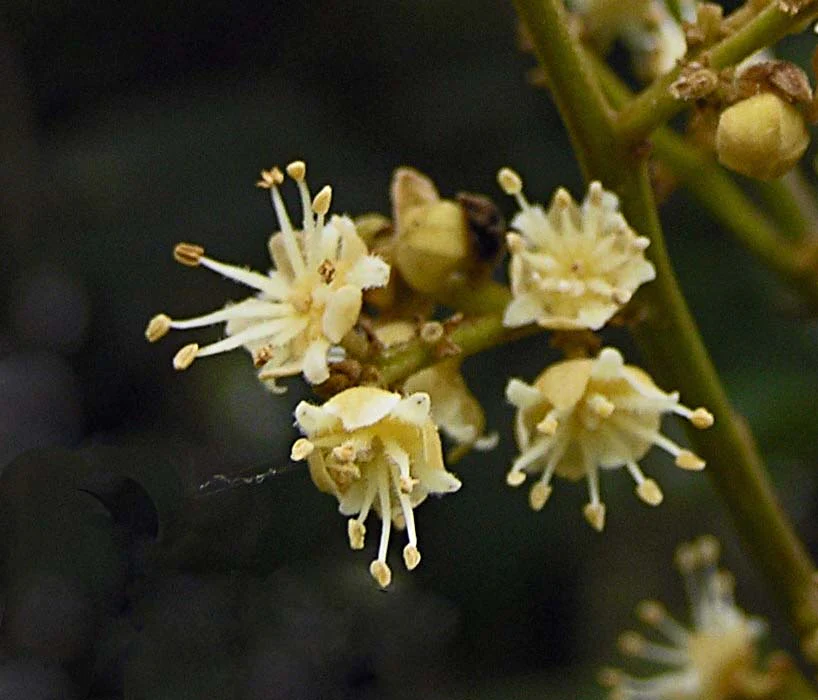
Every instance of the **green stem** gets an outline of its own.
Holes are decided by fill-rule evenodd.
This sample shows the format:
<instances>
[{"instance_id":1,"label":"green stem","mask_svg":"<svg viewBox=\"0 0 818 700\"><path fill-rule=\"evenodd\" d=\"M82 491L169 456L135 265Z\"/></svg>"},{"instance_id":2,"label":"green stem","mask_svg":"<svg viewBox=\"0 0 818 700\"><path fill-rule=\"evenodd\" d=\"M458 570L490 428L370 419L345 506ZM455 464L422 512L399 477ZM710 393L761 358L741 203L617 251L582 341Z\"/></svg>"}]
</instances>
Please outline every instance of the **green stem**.
<instances>
[{"instance_id":1,"label":"green stem","mask_svg":"<svg viewBox=\"0 0 818 700\"><path fill-rule=\"evenodd\" d=\"M787 35L794 32L816 15L812 2L792 15L781 9L777 0L773 0L766 8L733 33L697 57L696 61L714 70L719 70L734 65L761 48L772 45ZM681 72L681 66L658 79L636 97L619 114L616 125L616 134L623 143L636 143L646 138L660 125L665 123L689 104L671 93L670 88Z\"/></svg>"},{"instance_id":2,"label":"green stem","mask_svg":"<svg viewBox=\"0 0 818 700\"><path fill-rule=\"evenodd\" d=\"M765 577L783 602L795 629L803 635L818 625L818 611L804 610L812 584L814 566L779 505L747 427L732 409L688 309L669 260L644 160L640 163L623 162L612 125L596 116L596 128L602 131L593 139L572 138L579 148L593 150L578 154L588 178L597 178L620 195L624 216L652 241L648 252L657 270L657 279L641 288L633 301L645 308L645 320L634 329L635 336L661 386L682 389L688 403L706 406L717 418L714 427L691 436L699 452L709 463L709 472ZM586 90L597 96L600 88L592 82L579 46L572 41L565 27L562 0L515 0L522 20L526 24L549 77L549 83L562 117L573 132L578 117L590 102ZM779 13L764 12L764 22L780 21ZM753 43L744 40L735 56ZM554 59L563 61L571 70L553 64ZM727 50L723 47L717 55L724 57Z\"/></svg>"},{"instance_id":3,"label":"green stem","mask_svg":"<svg viewBox=\"0 0 818 700\"><path fill-rule=\"evenodd\" d=\"M818 236L818 207L816 207L816 193L800 169L796 167L781 178L768 182L752 183L778 224L784 236L795 242L810 240L815 241Z\"/></svg>"},{"instance_id":4,"label":"green stem","mask_svg":"<svg viewBox=\"0 0 818 700\"><path fill-rule=\"evenodd\" d=\"M569 32L565 8L562 0L513 0L518 13L530 33L536 53L542 65L547 67L549 80L561 86L560 91L554 91L554 98L570 136L576 154L583 172L598 171L603 165L602 161L612 157L617 148L613 127L613 115L592 75L583 55L573 49L573 40Z\"/></svg>"},{"instance_id":5,"label":"green stem","mask_svg":"<svg viewBox=\"0 0 818 700\"><path fill-rule=\"evenodd\" d=\"M809 257L809 248L804 248L781 236L778 229L733 180L709 155L690 144L668 127L659 127L651 138L654 156L667 165L693 195L727 229L761 262L801 295L813 310L818 310L818 271L806 264ZM632 93L602 60L594 59L595 72L606 94L614 106L625 104ZM796 221L805 222L801 209L787 196L779 213L794 225ZM774 190L783 197L790 190L782 183Z\"/></svg>"},{"instance_id":6,"label":"green stem","mask_svg":"<svg viewBox=\"0 0 818 700\"><path fill-rule=\"evenodd\" d=\"M462 321L447 337L460 348L462 357L466 357L499 345L506 344L544 331L539 326L533 325L510 329L502 325L502 312ZM384 351L375 363L379 371L381 381L384 386L392 386L404 380L414 373L443 359L436 352L435 347L418 339L394 349Z\"/></svg>"}]
</instances>

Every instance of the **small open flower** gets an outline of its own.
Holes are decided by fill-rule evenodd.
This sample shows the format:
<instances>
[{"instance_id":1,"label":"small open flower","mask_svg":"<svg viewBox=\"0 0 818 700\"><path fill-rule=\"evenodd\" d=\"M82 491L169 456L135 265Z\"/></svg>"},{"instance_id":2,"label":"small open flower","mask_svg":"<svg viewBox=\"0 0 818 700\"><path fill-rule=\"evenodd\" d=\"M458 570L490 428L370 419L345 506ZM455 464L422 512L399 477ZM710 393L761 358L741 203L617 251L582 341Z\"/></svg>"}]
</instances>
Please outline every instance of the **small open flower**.
<instances>
[{"instance_id":1,"label":"small open flower","mask_svg":"<svg viewBox=\"0 0 818 700\"><path fill-rule=\"evenodd\" d=\"M522 193L522 179L513 171L504 167L498 174L499 183L506 193L515 197L521 209L511 224L520 233L508 233L507 240L511 258L509 275L514 298L505 311L503 324L513 328L534 322L549 329L599 329L628 301L640 285L655 278L655 268L644 256L649 240L636 235L618 210L618 198L596 182L591 183L588 194L579 207L565 189L558 189L547 212L539 205L530 205Z\"/></svg>"},{"instance_id":2,"label":"small open flower","mask_svg":"<svg viewBox=\"0 0 818 700\"><path fill-rule=\"evenodd\" d=\"M203 247L181 243L174 250L176 261L189 266L203 266L258 291L257 295L200 317L176 321L164 314L156 315L148 325L146 336L151 343L161 338L171 329L189 329L225 322L226 338L206 346L191 344L182 348L173 359L176 369L186 369L197 358L228 351L243 346L252 354L260 379L277 391L275 379L302 373L311 384L321 383L329 377L327 353L357 322L362 304L362 290L385 286L389 277L389 266L378 257L369 254L350 217L333 215L328 223L324 221L331 203L331 190L327 185L312 200L305 178L306 166L298 160L287 166L286 171L298 184L303 210L302 230L294 230L278 188L285 176L276 168L263 172L258 186L268 189L282 230L271 237L269 247L276 268L264 274L220 262L205 256Z\"/></svg>"},{"instance_id":3,"label":"small open flower","mask_svg":"<svg viewBox=\"0 0 818 700\"><path fill-rule=\"evenodd\" d=\"M611 700L727 700L734 697L772 697L778 680L773 669L765 674L755 671L756 643L766 628L762 621L748 616L735 605L733 591L733 579L729 573L717 569L719 546L714 537L702 537L698 541L680 546L677 555L677 565L685 581L692 620L692 628L685 627L670 616L660 602L645 600L637 608L638 618L657 630L668 642L658 643L649 641L636 632L626 632L619 638L619 648L625 654L674 669L647 679L637 679L615 669L604 669L600 680L612 689Z\"/></svg>"},{"instance_id":4,"label":"small open flower","mask_svg":"<svg viewBox=\"0 0 818 700\"><path fill-rule=\"evenodd\" d=\"M703 408L692 410L679 403L679 393L666 394L659 389L648 375L637 367L625 365L621 354L613 348L604 348L595 359L575 359L559 362L546 369L531 386L515 378L507 384L506 398L518 408L515 423L516 439L521 452L507 475L507 484L518 487L525 481L527 472L542 473L530 492L530 506L537 511L544 506L552 491L550 483L554 475L576 481L584 477L587 481L590 499L583 512L588 522L600 532L604 527L605 507L600 498L599 470L626 467L636 483L636 492L640 499L651 505L658 505L664 497L657 483L643 474L638 463L654 444L674 456L676 465L684 469L697 470L703 469L706 463L659 432L663 413L674 413L686 418L697 428L706 428L713 424L713 416Z\"/></svg>"},{"instance_id":5,"label":"small open flower","mask_svg":"<svg viewBox=\"0 0 818 700\"><path fill-rule=\"evenodd\" d=\"M381 517L382 525L378 555L369 568L379 586L386 587L391 581L391 571L386 562L391 525L407 530L408 542L402 553L407 570L415 569L420 560L413 510L431 494L452 493L460 488L461 482L444 468L440 441L436 426L430 417L430 402L428 394L418 393L403 397L399 394L372 387L354 387L341 392L319 407L302 401L295 410L297 424L306 437L295 441L290 457L295 460L307 459L313 481L320 490L337 497L341 514L358 516L347 521L350 548L363 549L366 530L364 523L372 508Z\"/></svg>"}]
</instances>

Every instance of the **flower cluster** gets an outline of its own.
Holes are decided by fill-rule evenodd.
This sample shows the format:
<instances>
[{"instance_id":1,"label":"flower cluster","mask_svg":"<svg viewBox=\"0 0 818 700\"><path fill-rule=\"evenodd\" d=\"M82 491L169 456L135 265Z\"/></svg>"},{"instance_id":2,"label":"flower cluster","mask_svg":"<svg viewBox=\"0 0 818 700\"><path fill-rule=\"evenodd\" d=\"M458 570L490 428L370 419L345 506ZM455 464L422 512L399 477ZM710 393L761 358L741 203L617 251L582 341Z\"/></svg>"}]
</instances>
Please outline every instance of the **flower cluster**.
<instances>
[{"instance_id":1,"label":"flower cluster","mask_svg":"<svg viewBox=\"0 0 818 700\"><path fill-rule=\"evenodd\" d=\"M565 189L558 189L548 210L529 203L523 194L521 177L511 169L503 167L497 177L505 193L515 197L521 209L511 224L520 233L508 233L507 242L511 257L509 273L514 301L507 307L503 321L506 326L515 327L535 322L548 329L599 329L628 301L640 285L655 278L655 268L643 255L650 242L632 230L618 210L618 199L597 182L591 183L587 197L579 207Z\"/></svg>"},{"instance_id":2,"label":"flower cluster","mask_svg":"<svg viewBox=\"0 0 818 700\"><path fill-rule=\"evenodd\" d=\"M692 628L685 627L670 616L660 602L644 600L637 608L638 617L657 631L668 641L664 644L649 641L636 632L624 632L619 639L620 650L625 654L661 665L670 666L672 670L648 679L637 679L613 668L603 671L601 681L612 689L611 700L724 700L733 697L774 697L768 694L775 689L776 679L773 673L765 675L755 671L756 645L766 626L760 619L747 616L734 602L733 580L729 573L717 569L719 546L714 538L707 536L682 546L677 550L676 564L685 581L692 620ZM747 690L753 690L752 695L744 695Z\"/></svg>"},{"instance_id":3,"label":"flower cluster","mask_svg":"<svg viewBox=\"0 0 818 700\"><path fill-rule=\"evenodd\" d=\"M657 506L664 498L658 483L643 474L638 463L654 444L672 455L677 466L689 470L701 470L706 463L689 450L684 449L659 432L662 414L674 413L688 419L696 428L706 428L713 424L713 416L703 408L692 410L679 403L679 393L667 394L658 389L649 376L637 367L625 365L621 354L613 348L604 348L595 359L571 359L549 366L531 386L515 378L508 382L506 397L518 409L514 425L516 440L521 451L507 475L507 484L519 487L531 472L542 474L530 490L530 506L537 511L543 508L552 491L550 483L554 475L575 481L586 478L590 500L583 510L586 520L600 532L604 527L605 507L600 497L599 471L626 467L636 483L636 494L646 503Z\"/></svg>"},{"instance_id":4,"label":"flower cluster","mask_svg":"<svg viewBox=\"0 0 818 700\"><path fill-rule=\"evenodd\" d=\"M327 185L312 200L306 181L306 166L298 160L287 166L286 171L297 184L302 202L303 226L297 231L291 222L279 190L284 178L280 170L263 171L258 186L269 190L281 230L270 238L269 247L275 268L266 275L223 263L205 256L203 247L180 243L173 252L177 262L193 267L202 266L256 290L257 295L200 317L177 321L164 314L156 315L147 326L146 337L152 342L161 338L171 329L190 329L224 322L227 338L205 346L188 344L175 355L174 368L181 370L190 366L195 359L243 347L251 353L261 380L277 391L276 379L301 373L312 384L323 383L329 376L327 353L331 346L340 342L357 322L362 306L362 290L385 286L389 277L389 266L380 258L370 254L349 217L335 215L326 223L331 200L331 189Z\"/></svg>"},{"instance_id":5,"label":"flower cluster","mask_svg":"<svg viewBox=\"0 0 818 700\"><path fill-rule=\"evenodd\" d=\"M320 407L302 401L295 410L297 425L305 435L292 446L292 460L307 459L313 481L319 489L337 497L341 514L358 516L347 521L350 548L363 549L366 531L365 522L372 508L381 517L382 525L378 555L370 567L371 574L383 588L391 582L391 571L386 561L391 525L407 531L408 543L402 552L406 568L412 571L420 561L413 510L431 494L443 494L458 491L461 482L445 469L437 428L430 417L430 400L428 394L418 392L407 396L371 387L356 387L338 394Z\"/></svg>"},{"instance_id":6,"label":"flower cluster","mask_svg":"<svg viewBox=\"0 0 818 700\"><path fill-rule=\"evenodd\" d=\"M180 243L173 254L184 265L205 267L257 290L256 295L200 317L177 321L162 313L151 319L145 335L153 343L168 332L224 323L226 337L209 345L187 344L173 358L176 369L186 369L195 359L244 346L251 353L261 381L277 392L276 379L301 373L327 401L321 406L302 401L295 410L296 425L304 435L292 445L291 459L307 461L314 485L338 499L340 512L347 516L350 547L363 549L368 515L373 510L382 520L379 549L369 571L383 588L393 577L386 560L392 526L406 530L408 542L402 553L407 570L421 561L413 510L430 495L455 492L462 483L445 468L440 433L455 445L446 457L453 462L470 449L493 449L498 435L486 433L485 413L460 373L464 354L453 335L469 318L461 311L439 321L440 307L455 293L469 305L470 285L488 281L506 230L494 205L482 195L459 194L456 200L443 199L430 179L409 167L397 170L392 183L393 221L372 215L354 221L346 216L327 217L332 196L329 186L311 197L304 163L296 160L285 168L299 190L304 220L298 230L291 222L279 190L285 175L277 169L263 171L259 186L269 190L280 228L268 244L275 268L264 274L216 261L194 244ZM530 473L539 475L530 491L530 506L539 511L550 497L553 476L588 481L589 500L583 515L597 531L604 528L605 506L600 496L599 471L625 467L636 482L637 496L655 506L664 498L658 483L644 475L638 463L654 444L671 454L681 469L700 470L705 461L660 433L662 415L675 412L700 429L712 425L713 417L703 408L691 410L679 402L679 394L662 392L644 371L626 364L617 349L605 348L593 359L586 355L600 341L593 335L629 302L640 285L655 278L655 269L645 256L648 240L634 232L620 212L617 197L594 181L581 205L559 188L548 210L525 199L520 176L506 167L497 176L503 190L521 206L507 235L512 299L501 316L504 327L536 325L563 333L567 359L547 367L531 385L511 378L505 396L517 409L514 430L520 452L505 480L518 487ZM404 351L423 354L427 360L388 385L373 362L401 356ZM583 357L568 349L578 342Z\"/></svg>"}]
</instances>

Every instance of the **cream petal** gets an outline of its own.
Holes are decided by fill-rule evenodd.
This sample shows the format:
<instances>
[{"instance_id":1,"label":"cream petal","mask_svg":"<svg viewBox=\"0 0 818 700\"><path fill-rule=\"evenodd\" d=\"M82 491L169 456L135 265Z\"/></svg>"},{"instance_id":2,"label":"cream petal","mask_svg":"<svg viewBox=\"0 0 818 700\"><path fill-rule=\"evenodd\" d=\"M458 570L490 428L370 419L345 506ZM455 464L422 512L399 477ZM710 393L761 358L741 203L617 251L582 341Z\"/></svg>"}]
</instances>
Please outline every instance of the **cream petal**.
<instances>
[{"instance_id":1,"label":"cream petal","mask_svg":"<svg viewBox=\"0 0 818 700\"><path fill-rule=\"evenodd\" d=\"M336 395L324 404L323 409L327 414L334 416L341 420L345 430L350 431L374 424L386 416L401 401L402 395L374 387L354 387Z\"/></svg>"},{"instance_id":2,"label":"cream petal","mask_svg":"<svg viewBox=\"0 0 818 700\"><path fill-rule=\"evenodd\" d=\"M325 338L320 338L311 342L308 346L304 355L302 365L302 369L304 376L310 384L319 384L325 381L329 378L329 371L326 354L331 344Z\"/></svg>"},{"instance_id":3,"label":"cream petal","mask_svg":"<svg viewBox=\"0 0 818 700\"><path fill-rule=\"evenodd\" d=\"M294 413L297 425L306 436L313 437L317 434L324 434L336 427L339 421L337 417L323 407L315 406L305 401L301 401L297 406ZM317 451L312 454L318 454Z\"/></svg>"},{"instance_id":4,"label":"cream petal","mask_svg":"<svg viewBox=\"0 0 818 700\"><path fill-rule=\"evenodd\" d=\"M519 327L534 322L543 312L541 304L537 298L532 294L521 294L513 299L506 308L503 317L503 325L507 327Z\"/></svg>"},{"instance_id":5,"label":"cream petal","mask_svg":"<svg viewBox=\"0 0 818 700\"><path fill-rule=\"evenodd\" d=\"M390 265L376 255L364 255L355 262L345 277L345 282L361 289L366 289L382 287L388 283L390 274Z\"/></svg>"},{"instance_id":6,"label":"cream petal","mask_svg":"<svg viewBox=\"0 0 818 700\"><path fill-rule=\"evenodd\" d=\"M516 378L512 378L507 384L505 394L507 400L513 405L520 409L528 409L538 404L543 402L544 398L536 388Z\"/></svg>"},{"instance_id":7,"label":"cream petal","mask_svg":"<svg viewBox=\"0 0 818 700\"><path fill-rule=\"evenodd\" d=\"M403 399L392 409L391 414L394 418L414 425L421 426L428 420L431 407L431 401L428 393L422 392L417 392Z\"/></svg>"},{"instance_id":8,"label":"cream petal","mask_svg":"<svg viewBox=\"0 0 818 700\"><path fill-rule=\"evenodd\" d=\"M323 333L330 342L337 343L350 331L357 321L360 313L362 302L361 288L348 284L334 291L331 295L324 311L322 319Z\"/></svg>"}]
</instances>

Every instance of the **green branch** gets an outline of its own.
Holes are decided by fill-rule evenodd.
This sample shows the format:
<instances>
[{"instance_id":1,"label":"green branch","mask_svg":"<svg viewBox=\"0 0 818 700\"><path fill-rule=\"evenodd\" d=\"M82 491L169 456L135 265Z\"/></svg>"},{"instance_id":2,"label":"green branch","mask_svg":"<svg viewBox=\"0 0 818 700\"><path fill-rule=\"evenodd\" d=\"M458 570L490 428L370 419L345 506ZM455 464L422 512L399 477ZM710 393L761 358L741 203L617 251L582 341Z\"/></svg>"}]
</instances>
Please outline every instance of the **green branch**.
<instances>
[{"instance_id":1,"label":"green branch","mask_svg":"<svg viewBox=\"0 0 818 700\"><path fill-rule=\"evenodd\" d=\"M669 128L660 126L651 137L654 156L668 166L695 198L763 264L777 274L785 283L796 291L813 310L818 310L818 269L808 263L813 252L810 242L802 246L785 237L724 170L707 154L686 141ZM614 106L625 104L631 96L630 91L607 65L589 55L589 60L594 62L595 71L606 94ZM779 214L792 226L800 225L795 235L806 225L799 209L785 196L785 206ZM788 191L782 182L773 191L783 197Z\"/></svg>"},{"instance_id":2,"label":"green branch","mask_svg":"<svg viewBox=\"0 0 818 700\"><path fill-rule=\"evenodd\" d=\"M691 436L700 454L708 461L710 475L732 514L737 527L769 583L784 604L795 629L803 635L818 625L818 611L804 608L812 586L813 564L778 503L748 429L731 407L680 290L668 256L644 160L641 164L624 161L612 127L604 117L608 110L596 108L600 89L591 79L583 53L567 32L561 0L515 0L521 18L526 25L549 78L549 83L561 115L569 127L587 178L599 179L620 196L624 215L651 243L648 253L657 270L657 279L641 288L633 301L644 309L646 318L633 332L661 386L680 389L690 404L706 406L716 416L715 426ZM713 49L720 61L736 60L790 28L796 20L768 8L747 26ZM665 118L639 121L661 107L667 90L648 88L641 101L639 110L627 112L637 118L637 129L619 133L623 140L644 136ZM574 135L590 104L594 108L592 119L598 132L593 139ZM645 94L658 98L645 107Z\"/></svg>"},{"instance_id":3,"label":"green branch","mask_svg":"<svg viewBox=\"0 0 818 700\"><path fill-rule=\"evenodd\" d=\"M761 48L772 45L785 36L798 30L816 15L813 2L792 15L780 9L778 1L773 0L768 6L743 26L694 59L714 70L719 70L734 65ZM659 126L665 123L690 103L672 95L670 88L681 73L681 66L658 79L636 97L619 114L616 125L616 134L623 143L636 143L646 138Z\"/></svg>"}]
</instances>

